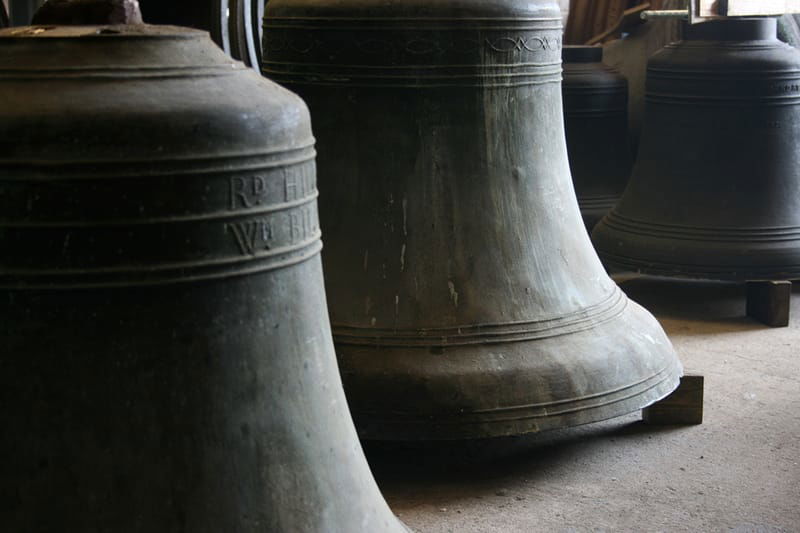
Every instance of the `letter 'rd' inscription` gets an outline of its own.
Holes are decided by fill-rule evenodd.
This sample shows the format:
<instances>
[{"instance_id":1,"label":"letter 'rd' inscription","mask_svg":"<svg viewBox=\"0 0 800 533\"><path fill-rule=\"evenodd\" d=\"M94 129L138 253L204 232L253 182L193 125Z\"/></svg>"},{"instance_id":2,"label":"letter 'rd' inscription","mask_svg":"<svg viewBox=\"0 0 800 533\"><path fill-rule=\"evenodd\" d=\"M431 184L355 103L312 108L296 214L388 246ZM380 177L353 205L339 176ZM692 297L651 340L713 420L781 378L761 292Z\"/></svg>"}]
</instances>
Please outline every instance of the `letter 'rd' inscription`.
<instances>
[{"instance_id":1,"label":"letter 'rd' inscription","mask_svg":"<svg viewBox=\"0 0 800 533\"><path fill-rule=\"evenodd\" d=\"M225 232L232 236L238 248L243 255L257 256L271 251L294 246L319 237L319 227L316 203L315 168L313 163L285 169L268 177L258 175L250 176L238 176L230 178L229 207L231 211L242 211L263 208L272 208L272 212L231 222L225 224Z\"/></svg>"},{"instance_id":2,"label":"letter 'rd' inscription","mask_svg":"<svg viewBox=\"0 0 800 533\"><path fill-rule=\"evenodd\" d=\"M293 168L282 169L276 176L237 176L230 178L230 210L250 209L260 206L294 202L313 195L316 191L315 176L315 165L312 163Z\"/></svg>"}]
</instances>

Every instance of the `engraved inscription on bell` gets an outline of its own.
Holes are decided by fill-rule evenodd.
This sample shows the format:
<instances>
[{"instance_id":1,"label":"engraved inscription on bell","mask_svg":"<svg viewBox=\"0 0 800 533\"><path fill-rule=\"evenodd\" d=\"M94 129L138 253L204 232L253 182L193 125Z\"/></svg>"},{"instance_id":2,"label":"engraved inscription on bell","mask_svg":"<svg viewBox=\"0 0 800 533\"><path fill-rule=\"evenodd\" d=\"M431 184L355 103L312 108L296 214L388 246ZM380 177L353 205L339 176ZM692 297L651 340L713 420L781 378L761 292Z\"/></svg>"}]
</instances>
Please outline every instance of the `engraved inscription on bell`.
<instances>
[{"instance_id":1,"label":"engraved inscription on bell","mask_svg":"<svg viewBox=\"0 0 800 533\"><path fill-rule=\"evenodd\" d=\"M14 458L3 470L3 485L14 488L13 506L0 506L0 523L4 532L50 531L308 533L327 531L404 533L405 529L382 499L361 450L347 406L335 358L322 275L313 138L308 110L298 97L230 59L201 32L180 28L137 25L112 27L56 26L0 31L0 277L0 418L3 422L2 456Z\"/></svg>"}]
</instances>

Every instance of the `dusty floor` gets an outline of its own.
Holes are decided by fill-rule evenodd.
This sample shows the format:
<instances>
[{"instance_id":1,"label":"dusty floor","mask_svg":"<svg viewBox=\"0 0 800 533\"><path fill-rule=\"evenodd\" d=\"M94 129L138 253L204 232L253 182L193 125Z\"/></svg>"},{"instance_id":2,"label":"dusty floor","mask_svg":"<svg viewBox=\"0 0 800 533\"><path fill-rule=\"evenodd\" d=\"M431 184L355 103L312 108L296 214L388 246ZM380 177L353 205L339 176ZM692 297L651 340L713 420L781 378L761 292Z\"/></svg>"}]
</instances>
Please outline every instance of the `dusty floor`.
<instances>
[{"instance_id":1,"label":"dusty floor","mask_svg":"<svg viewBox=\"0 0 800 533\"><path fill-rule=\"evenodd\" d=\"M367 445L367 452L376 477L391 507L415 532L451 532L716 531L759 532L800 531L800 287L795 283L792 323L789 328L770 329L744 316L744 288L738 285L682 282L654 279L635 279L622 283L623 290L658 316L678 351L688 372L705 374L705 423L699 426L654 428L642 425L638 413L615 420L527 438L410 448L393 445Z\"/></svg>"}]
</instances>

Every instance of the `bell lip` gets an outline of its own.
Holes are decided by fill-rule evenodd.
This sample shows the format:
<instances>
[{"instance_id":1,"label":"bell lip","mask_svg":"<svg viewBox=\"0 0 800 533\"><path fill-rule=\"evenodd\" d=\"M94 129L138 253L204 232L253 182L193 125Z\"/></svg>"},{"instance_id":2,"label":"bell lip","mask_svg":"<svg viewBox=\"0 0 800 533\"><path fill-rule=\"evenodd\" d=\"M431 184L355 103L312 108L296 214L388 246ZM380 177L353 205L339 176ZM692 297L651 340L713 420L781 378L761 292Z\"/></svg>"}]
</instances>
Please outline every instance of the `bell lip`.
<instances>
[{"instance_id":1,"label":"bell lip","mask_svg":"<svg viewBox=\"0 0 800 533\"><path fill-rule=\"evenodd\" d=\"M647 388L640 390L628 397L617 399L611 398L599 401L597 405L573 413L549 415L545 418L534 416L527 417L523 416L510 421L463 423L442 422L433 417L427 418L421 415L413 420L384 419L365 416L357 412L352 413L360 439L365 441L421 442L474 440L513 437L536 434L548 431L568 429L621 417L648 407L668 396L676 390L684 373L682 364L678 361L672 368L666 371L661 379L647 384Z\"/></svg>"},{"instance_id":2,"label":"bell lip","mask_svg":"<svg viewBox=\"0 0 800 533\"><path fill-rule=\"evenodd\" d=\"M789 280L800 279L800 238L795 231L783 229L766 229L756 233L733 231L728 228L689 228L681 226L654 224L636 219L630 219L614 210L600 221L592 233L592 241L604 266L645 274L675 278L739 282L759 280ZM795 237L787 241L787 230ZM787 248L787 242L796 244Z\"/></svg>"},{"instance_id":3,"label":"bell lip","mask_svg":"<svg viewBox=\"0 0 800 533\"><path fill-rule=\"evenodd\" d=\"M350 346L336 346L351 412L362 440L408 442L465 440L516 436L578 426L619 417L642 409L669 395L676 389L683 374L683 367L674 349L655 318L630 300L624 312L613 319L587 330L571 334L578 340L575 346L593 344L593 349L564 356L565 336L513 343L516 354L509 353L514 361L525 361L528 365L511 368L517 385L526 378L543 381L546 385L518 388L517 405L418 413L402 411L403 399L416 392L428 393L435 388L435 381L443 376L428 376L415 388L402 369L392 367L381 354L353 353ZM580 392L550 397L547 385L555 385L569 368L581 368L590 375L599 360L590 360L605 348L617 364L617 372L630 371L625 379L605 388L595 383ZM459 379L468 406L470 394L477 395L469 384L477 374L471 366L490 353L497 353L504 344L484 344L475 346L457 346L448 351L448 358L453 367L445 376L447 380ZM370 376L358 374L364 370L353 364L361 358L375 357L381 362L380 374L391 381L391 391L383 390L386 397L396 398L397 410L384 407L372 410L369 391L359 392L357 382L370 383ZM396 348L392 359L401 360L421 374L426 374L415 363L444 356L429 353L423 348ZM639 334L653 342L651 346L629 344L623 332L633 326L643 326ZM564 357L557 366L550 363L559 356ZM605 347L600 339L613 339ZM417 362L407 360L409 356L416 356ZM664 343L653 340L660 337Z\"/></svg>"},{"instance_id":4,"label":"bell lip","mask_svg":"<svg viewBox=\"0 0 800 533\"><path fill-rule=\"evenodd\" d=\"M710 21L692 25L684 25L684 40L691 41L740 41L773 40L777 39L777 19L772 17L748 17L734 19Z\"/></svg>"},{"instance_id":5,"label":"bell lip","mask_svg":"<svg viewBox=\"0 0 800 533\"><path fill-rule=\"evenodd\" d=\"M564 45L562 51L562 61L565 63L598 63L602 62L603 56L603 48L600 46L574 45Z\"/></svg>"}]
</instances>

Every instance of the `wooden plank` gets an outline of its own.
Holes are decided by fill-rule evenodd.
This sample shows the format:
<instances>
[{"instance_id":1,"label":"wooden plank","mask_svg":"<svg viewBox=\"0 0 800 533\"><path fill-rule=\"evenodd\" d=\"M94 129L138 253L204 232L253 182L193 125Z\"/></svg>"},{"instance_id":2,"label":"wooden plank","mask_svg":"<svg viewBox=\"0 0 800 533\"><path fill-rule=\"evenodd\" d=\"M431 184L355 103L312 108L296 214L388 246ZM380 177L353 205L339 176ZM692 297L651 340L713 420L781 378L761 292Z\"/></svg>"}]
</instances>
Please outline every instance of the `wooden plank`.
<instances>
[{"instance_id":1,"label":"wooden plank","mask_svg":"<svg viewBox=\"0 0 800 533\"><path fill-rule=\"evenodd\" d=\"M704 375L688 374L681 378L679 386L673 393L662 400L642 410L642 419L646 424L655 425L691 425L702 424L703 420L704 385Z\"/></svg>"},{"instance_id":2,"label":"wooden plank","mask_svg":"<svg viewBox=\"0 0 800 533\"><path fill-rule=\"evenodd\" d=\"M758 281L747 283L747 297L746 312L748 316L771 327L787 327L789 322L792 286L791 281Z\"/></svg>"},{"instance_id":3,"label":"wooden plank","mask_svg":"<svg viewBox=\"0 0 800 533\"><path fill-rule=\"evenodd\" d=\"M587 45L593 45L602 42L611 37L618 37L620 32L630 25L642 24L641 13L649 9L651 5L647 2L635 7L624 11L623 16L619 18L616 24L610 27L604 32L599 35L595 36L585 43Z\"/></svg>"},{"instance_id":4,"label":"wooden plank","mask_svg":"<svg viewBox=\"0 0 800 533\"><path fill-rule=\"evenodd\" d=\"M614 26L623 15L624 12L627 7L628 1L626 0L611 0L607 11L605 24L603 30L604 31Z\"/></svg>"}]
</instances>

